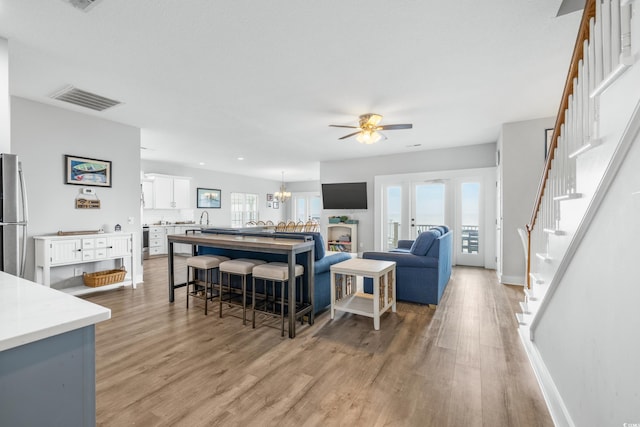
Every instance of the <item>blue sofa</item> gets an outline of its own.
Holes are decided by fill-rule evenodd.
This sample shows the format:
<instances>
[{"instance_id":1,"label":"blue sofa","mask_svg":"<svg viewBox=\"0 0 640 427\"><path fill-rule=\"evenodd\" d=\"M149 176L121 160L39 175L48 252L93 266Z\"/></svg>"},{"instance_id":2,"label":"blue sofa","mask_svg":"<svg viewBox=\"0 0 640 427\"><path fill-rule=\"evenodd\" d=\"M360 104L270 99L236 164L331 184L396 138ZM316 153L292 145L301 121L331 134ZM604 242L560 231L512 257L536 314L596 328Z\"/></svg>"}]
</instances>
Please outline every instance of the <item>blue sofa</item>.
<instances>
[{"instance_id":1,"label":"blue sofa","mask_svg":"<svg viewBox=\"0 0 640 427\"><path fill-rule=\"evenodd\" d=\"M314 240L314 313L318 313L328 307L331 302L330 275L330 269L331 265L350 259L351 255L347 253L335 253L327 254L325 251L325 243L321 234L317 232L274 232L267 233L245 232L230 232L226 230L206 229L201 232L206 233L231 234L261 236L277 236L302 239L310 237ZM286 256L282 255L247 251L206 247L198 247L198 254L214 254L223 255L232 258L245 258L262 259L268 262L287 262ZM296 263L306 266L308 253L298 254L296 258ZM232 281L232 286L240 286L240 280ZM308 295L305 290L304 298L308 301ZM306 282L308 272L306 270L304 279Z\"/></svg>"},{"instance_id":2,"label":"blue sofa","mask_svg":"<svg viewBox=\"0 0 640 427\"><path fill-rule=\"evenodd\" d=\"M397 300L425 304L437 305L450 278L452 265L452 232L445 226L439 226L421 233L415 241L407 240L400 240L397 248L388 252L365 252L362 258L391 261L396 261L396 286ZM372 279L364 279L364 291L372 294Z\"/></svg>"}]
</instances>

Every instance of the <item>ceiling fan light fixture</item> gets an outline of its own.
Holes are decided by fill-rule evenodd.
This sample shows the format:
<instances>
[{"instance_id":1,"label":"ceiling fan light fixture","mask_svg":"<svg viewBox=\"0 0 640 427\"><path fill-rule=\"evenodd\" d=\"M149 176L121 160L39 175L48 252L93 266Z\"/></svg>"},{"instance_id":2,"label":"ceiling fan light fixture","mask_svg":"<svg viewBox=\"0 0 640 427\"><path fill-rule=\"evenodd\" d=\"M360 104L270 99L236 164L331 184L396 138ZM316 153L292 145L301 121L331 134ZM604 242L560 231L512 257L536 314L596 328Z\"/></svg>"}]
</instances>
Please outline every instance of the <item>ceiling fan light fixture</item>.
<instances>
[{"instance_id":1,"label":"ceiling fan light fixture","mask_svg":"<svg viewBox=\"0 0 640 427\"><path fill-rule=\"evenodd\" d=\"M360 116L360 126L363 127L377 127L380 122L382 119L382 115L377 114L373 113L369 113Z\"/></svg>"},{"instance_id":2,"label":"ceiling fan light fixture","mask_svg":"<svg viewBox=\"0 0 640 427\"><path fill-rule=\"evenodd\" d=\"M381 136L379 132L368 130L364 130L356 136L356 140L360 143L365 144L373 144L377 142L381 139Z\"/></svg>"}]
</instances>

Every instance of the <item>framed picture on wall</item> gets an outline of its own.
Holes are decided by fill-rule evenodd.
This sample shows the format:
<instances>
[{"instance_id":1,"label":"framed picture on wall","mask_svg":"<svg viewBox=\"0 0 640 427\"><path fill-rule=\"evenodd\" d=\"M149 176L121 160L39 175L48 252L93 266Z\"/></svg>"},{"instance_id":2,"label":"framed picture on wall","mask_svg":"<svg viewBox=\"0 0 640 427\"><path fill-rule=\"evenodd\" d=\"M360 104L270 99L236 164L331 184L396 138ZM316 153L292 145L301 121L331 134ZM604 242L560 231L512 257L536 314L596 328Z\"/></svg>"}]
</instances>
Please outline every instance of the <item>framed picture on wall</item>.
<instances>
[{"instance_id":1,"label":"framed picture on wall","mask_svg":"<svg viewBox=\"0 0 640 427\"><path fill-rule=\"evenodd\" d=\"M273 203L273 209L279 209L279 202L275 201Z\"/></svg>"},{"instance_id":2,"label":"framed picture on wall","mask_svg":"<svg viewBox=\"0 0 640 427\"><path fill-rule=\"evenodd\" d=\"M197 208L221 208L221 190L217 189L201 188L197 188Z\"/></svg>"},{"instance_id":3,"label":"framed picture on wall","mask_svg":"<svg viewBox=\"0 0 640 427\"><path fill-rule=\"evenodd\" d=\"M101 160L89 158L70 155L65 155L65 184L88 186L108 187L112 187L112 174L111 169L112 165L111 161Z\"/></svg>"}]
</instances>

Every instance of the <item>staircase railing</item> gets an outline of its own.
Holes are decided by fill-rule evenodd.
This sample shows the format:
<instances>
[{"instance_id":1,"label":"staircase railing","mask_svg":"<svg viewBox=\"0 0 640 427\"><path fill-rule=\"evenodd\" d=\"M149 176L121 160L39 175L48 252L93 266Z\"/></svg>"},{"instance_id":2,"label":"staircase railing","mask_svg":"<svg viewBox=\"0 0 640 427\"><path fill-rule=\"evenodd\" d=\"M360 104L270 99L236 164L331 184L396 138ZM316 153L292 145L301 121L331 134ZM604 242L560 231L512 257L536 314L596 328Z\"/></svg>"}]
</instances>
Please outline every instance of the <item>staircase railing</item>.
<instances>
[{"instance_id":1,"label":"staircase railing","mask_svg":"<svg viewBox=\"0 0 640 427\"><path fill-rule=\"evenodd\" d=\"M526 227L528 242L527 246L526 285L529 290L532 285L532 242L535 233L561 234L556 226L559 220L559 201L569 199L578 198L582 196L576 192L576 156L599 145L598 132L598 97L632 62L630 29L631 5L629 0L587 0L585 6L552 135L551 145L541 177L530 220Z\"/></svg>"}]
</instances>

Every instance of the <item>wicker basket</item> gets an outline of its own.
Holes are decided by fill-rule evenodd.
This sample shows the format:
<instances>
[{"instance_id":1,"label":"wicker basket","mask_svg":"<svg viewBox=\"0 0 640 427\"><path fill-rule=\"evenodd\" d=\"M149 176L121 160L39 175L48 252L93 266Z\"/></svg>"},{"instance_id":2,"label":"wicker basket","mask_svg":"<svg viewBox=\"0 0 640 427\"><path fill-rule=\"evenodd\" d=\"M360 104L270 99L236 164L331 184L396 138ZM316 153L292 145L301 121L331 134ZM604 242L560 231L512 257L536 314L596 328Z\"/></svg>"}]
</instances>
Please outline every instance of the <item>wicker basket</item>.
<instances>
[{"instance_id":1,"label":"wicker basket","mask_svg":"<svg viewBox=\"0 0 640 427\"><path fill-rule=\"evenodd\" d=\"M127 271L123 267L119 269L109 270L91 273L83 273L83 279L85 286L92 287L98 287L120 282L123 281Z\"/></svg>"}]
</instances>

